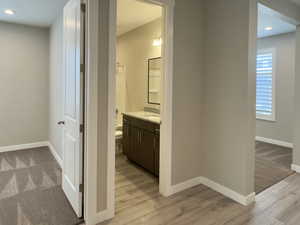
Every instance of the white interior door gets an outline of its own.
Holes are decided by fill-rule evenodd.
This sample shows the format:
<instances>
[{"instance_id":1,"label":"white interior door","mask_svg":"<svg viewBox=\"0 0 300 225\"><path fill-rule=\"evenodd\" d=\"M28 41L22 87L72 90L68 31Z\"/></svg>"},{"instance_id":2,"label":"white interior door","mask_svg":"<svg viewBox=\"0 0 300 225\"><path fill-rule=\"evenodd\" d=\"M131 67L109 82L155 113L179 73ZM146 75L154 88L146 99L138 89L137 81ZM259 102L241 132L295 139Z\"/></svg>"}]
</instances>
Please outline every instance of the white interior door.
<instances>
[{"instance_id":1,"label":"white interior door","mask_svg":"<svg viewBox=\"0 0 300 225\"><path fill-rule=\"evenodd\" d=\"M78 217L82 217L82 192L81 194L83 158L82 155L83 149L82 145L83 141L83 135L80 130L81 125L83 122L83 81L82 77L83 75L80 70L81 60L81 4L80 0L70 0L64 9L64 63L65 85L64 112L64 118L65 122L63 138L63 152L62 185L64 191L67 197Z\"/></svg>"}]
</instances>

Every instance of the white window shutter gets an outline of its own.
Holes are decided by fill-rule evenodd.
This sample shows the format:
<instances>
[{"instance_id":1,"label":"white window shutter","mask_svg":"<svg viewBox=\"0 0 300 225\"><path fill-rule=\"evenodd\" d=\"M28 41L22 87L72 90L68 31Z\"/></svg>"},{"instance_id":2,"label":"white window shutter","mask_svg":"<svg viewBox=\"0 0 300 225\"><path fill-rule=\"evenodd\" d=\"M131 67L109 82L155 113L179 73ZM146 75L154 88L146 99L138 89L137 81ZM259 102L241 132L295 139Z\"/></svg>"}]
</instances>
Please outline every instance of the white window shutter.
<instances>
[{"instance_id":1,"label":"white window shutter","mask_svg":"<svg viewBox=\"0 0 300 225\"><path fill-rule=\"evenodd\" d=\"M256 81L256 112L257 118L273 120L274 118L274 100L275 102L274 95L274 81L275 83L274 74L274 55L272 50L266 51L257 54Z\"/></svg>"}]
</instances>

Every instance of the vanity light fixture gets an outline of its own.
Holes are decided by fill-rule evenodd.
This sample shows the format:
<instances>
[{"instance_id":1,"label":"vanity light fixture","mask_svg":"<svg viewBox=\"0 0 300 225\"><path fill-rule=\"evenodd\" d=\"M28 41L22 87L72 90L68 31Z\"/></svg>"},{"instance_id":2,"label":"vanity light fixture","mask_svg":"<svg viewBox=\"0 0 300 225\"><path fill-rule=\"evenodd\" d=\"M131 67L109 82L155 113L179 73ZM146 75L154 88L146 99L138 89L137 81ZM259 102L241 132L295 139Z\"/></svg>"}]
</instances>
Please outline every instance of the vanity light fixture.
<instances>
[{"instance_id":1,"label":"vanity light fixture","mask_svg":"<svg viewBox=\"0 0 300 225\"><path fill-rule=\"evenodd\" d=\"M269 31L273 30L273 27L269 26L267 27L265 27L266 32L267 31Z\"/></svg>"},{"instance_id":2,"label":"vanity light fixture","mask_svg":"<svg viewBox=\"0 0 300 225\"><path fill-rule=\"evenodd\" d=\"M11 9L8 9L4 10L4 13L8 15L14 15L15 13L15 11Z\"/></svg>"},{"instance_id":3,"label":"vanity light fixture","mask_svg":"<svg viewBox=\"0 0 300 225\"><path fill-rule=\"evenodd\" d=\"M156 38L158 39L154 39L152 45L155 46L161 46L162 44L162 39L160 38Z\"/></svg>"}]
</instances>

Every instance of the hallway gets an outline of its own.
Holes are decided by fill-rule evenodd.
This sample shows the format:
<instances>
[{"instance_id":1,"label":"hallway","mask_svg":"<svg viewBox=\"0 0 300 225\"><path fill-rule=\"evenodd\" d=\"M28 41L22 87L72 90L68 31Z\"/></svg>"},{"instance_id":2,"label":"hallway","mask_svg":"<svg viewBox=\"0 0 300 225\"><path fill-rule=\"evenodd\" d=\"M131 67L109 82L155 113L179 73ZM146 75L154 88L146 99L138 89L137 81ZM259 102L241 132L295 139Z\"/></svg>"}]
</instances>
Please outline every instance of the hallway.
<instances>
[{"instance_id":1,"label":"hallway","mask_svg":"<svg viewBox=\"0 0 300 225\"><path fill-rule=\"evenodd\" d=\"M285 224L294 225L299 225L300 216L299 211L300 189L299 191L300 181L300 175L294 174L257 195L256 202L246 207L239 204L212 190L202 185L197 186L174 195L167 198L157 195L152 198L146 198L127 207L117 211L114 219L101 223L100 225L168 225L237 225L281 225Z\"/></svg>"},{"instance_id":2,"label":"hallway","mask_svg":"<svg viewBox=\"0 0 300 225\"><path fill-rule=\"evenodd\" d=\"M182 192L166 198L160 195L158 191L158 183L156 178L149 174L139 167L131 163L121 154L117 154L116 161L116 215L114 219L100 224L101 225L170 225L206 225L210 224L219 225L281 225L286 224L293 225L297 225L300 218L298 214L299 207L297 203L300 199L300 194L299 190L300 182L300 175L294 174L289 168L292 158L292 150L266 143L256 142L256 171L255 175L256 185L255 189L261 193L257 195L255 204L245 207L214 191L203 185L200 185Z\"/></svg>"}]
</instances>

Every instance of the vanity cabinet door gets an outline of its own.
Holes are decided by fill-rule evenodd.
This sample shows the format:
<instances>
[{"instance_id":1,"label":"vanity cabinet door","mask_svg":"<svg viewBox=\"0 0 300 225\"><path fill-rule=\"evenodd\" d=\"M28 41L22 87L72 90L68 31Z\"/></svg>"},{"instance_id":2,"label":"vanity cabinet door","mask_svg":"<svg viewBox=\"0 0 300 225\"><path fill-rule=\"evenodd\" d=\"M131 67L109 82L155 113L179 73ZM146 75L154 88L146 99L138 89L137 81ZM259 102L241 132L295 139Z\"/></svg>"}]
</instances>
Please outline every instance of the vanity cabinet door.
<instances>
[{"instance_id":1,"label":"vanity cabinet door","mask_svg":"<svg viewBox=\"0 0 300 225\"><path fill-rule=\"evenodd\" d=\"M160 137L159 133L157 134L155 134L154 139L154 174L157 176L159 176L160 158Z\"/></svg>"},{"instance_id":2,"label":"vanity cabinet door","mask_svg":"<svg viewBox=\"0 0 300 225\"><path fill-rule=\"evenodd\" d=\"M134 118L129 117L124 115L123 120L123 152L127 157L130 160L159 177L159 146L160 148L159 140L160 136L159 135L159 125Z\"/></svg>"},{"instance_id":3,"label":"vanity cabinet door","mask_svg":"<svg viewBox=\"0 0 300 225\"><path fill-rule=\"evenodd\" d=\"M139 164L143 167L148 170L152 173L154 173L154 138L155 138L154 134L148 131L140 129L140 143L138 153Z\"/></svg>"},{"instance_id":4,"label":"vanity cabinet door","mask_svg":"<svg viewBox=\"0 0 300 225\"><path fill-rule=\"evenodd\" d=\"M123 148L123 152L126 156L130 155L131 148L130 143L130 139L131 133L130 135L131 131L130 126L128 123L123 123L123 138L122 142Z\"/></svg>"},{"instance_id":5,"label":"vanity cabinet door","mask_svg":"<svg viewBox=\"0 0 300 225\"><path fill-rule=\"evenodd\" d=\"M129 159L142 166L139 159L140 159L140 149L141 141L140 136L141 138L140 132L141 134L140 129L132 126L130 130L131 130L130 143L130 150L128 155L127 156Z\"/></svg>"}]
</instances>

